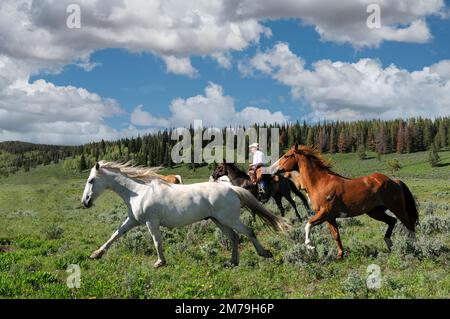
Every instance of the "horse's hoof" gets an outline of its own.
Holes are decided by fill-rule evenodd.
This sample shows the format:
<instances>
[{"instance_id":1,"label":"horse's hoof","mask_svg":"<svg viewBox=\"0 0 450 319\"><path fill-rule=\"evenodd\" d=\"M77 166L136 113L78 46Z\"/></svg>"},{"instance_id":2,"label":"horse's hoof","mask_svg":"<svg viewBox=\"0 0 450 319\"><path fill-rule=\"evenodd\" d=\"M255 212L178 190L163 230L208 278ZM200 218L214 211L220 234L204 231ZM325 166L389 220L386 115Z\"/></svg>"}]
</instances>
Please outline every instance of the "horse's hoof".
<instances>
[{"instance_id":1,"label":"horse's hoof","mask_svg":"<svg viewBox=\"0 0 450 319\"><path fill-rule=\"evenodd\" d=\"M272 258L273 256L273 254L268 250L267 250L263 252L259 255L265 258Z\"/></svg>"},{"instance_id":2,"label":"horse's hoof","mask_svg":"<svg viewBox=\"0 0 450 319\"><path fill-rule=\"evenodd\" d=\"M239 262L235 260L231 260L226 262L225 262L224 266L228 268L230 268L237 267L239 264Z\"/></svg>"},{"instance_id":3,"label":"horse's hoof","mask_svg":"<svg viewBox=\"0 0 450 319\"><path fill-rule=\"evenodd\" d=\"M102 258L103 254L104 256L105 251L103 250L96 250L98 251L94 251L90 256L90 259L98 259Z\"/></svg>"},{"instance_id":4,"label":"horse's hoof","mask_svg":"<svg viewBox=\"0 0 450 319\"><path fill-rule=\"evenodd\" d=\"M159 268L165 266L166 262L162 260L158 260L158 261L154 263L154 268Z\"/></svg>"}]
</instances>

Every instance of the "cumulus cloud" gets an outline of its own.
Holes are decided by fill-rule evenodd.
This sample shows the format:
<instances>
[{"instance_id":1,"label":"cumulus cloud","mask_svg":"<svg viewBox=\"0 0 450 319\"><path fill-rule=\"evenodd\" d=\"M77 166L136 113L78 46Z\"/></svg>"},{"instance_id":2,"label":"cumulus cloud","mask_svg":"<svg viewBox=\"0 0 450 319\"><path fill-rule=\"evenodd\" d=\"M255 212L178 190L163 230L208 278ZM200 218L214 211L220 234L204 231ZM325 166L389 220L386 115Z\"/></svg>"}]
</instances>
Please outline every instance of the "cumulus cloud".
<instances>
[{"instance_id":1,"label":"cumulus cloud","mask_svg":"<svg viewBox=\"0 0 450 319\"><path fill-rule=\"evenodd\" d=\"M143 110L143 105L139 105L132 111L131 115L130 120L131 118L131 123L137 126L145 126L162 127L166 127L170 126L170 122L167 119L156 117L151 114L150 113Z\"/></svg>"},{"instance_id":2,"label":"cumulus cloud","mask_svg":"<svg viewBox=\"0 0 450 319\"><path fill-rule=\"evenodd\" d=\"M299 18L304 24L314 26L322 40L343 43L349 43L357 47L375 47L384 41L392 41L422 43L431 40L431 34L424 19L428 16L433 15L444 17L445 4L443 0L431 0L427 1L417 0L400 0L394 1L372 0L327 0L305 1L281 0L277 1L265 0L260 1L245 0L239 1L237 13L241 17L265 19ZM381 20L381 28L368 29L366 22L370 14L367 11L367 7L374 4L380 6Z\"/></svg>"},{"instance_id":3,"label":"cumulus cloud","mask_svg":"<svg viewBox=\"0 0 450 319\"><path fill-rule=\"evenodd\" d=\"M228 1L203 1L121 0L80 0L76 2L81 8L81 29L69 29L66 25L67 14L65 8L74 1L68 0L53 1L49 0L1 0L0 5L0 51L7 55L18 57L25 61L37 61L43 66L53 68L57 65L64 65L81 58L85 59L94 51L107 48L123 48L133 52L148 52L164 58L169 72L191 76L195 75L195 70L191 65L189 59L191 55L215 55L232 50L244 50L249 44L258 42L262 34L270 34L269 30L255 19L232 19L229 13ZM223 65L225 59L220 59Z\"/></svg>"},{"instance_id":4,"label":"cumulus cloud","mask_svg":"<svg viewBox=\"0 0 450 319\"><path fill-rule=\"evenodd\" d=\"M393 65L383 68L380 61L372 59L362 59L355 63L348 63L339 61L321 60L314 63L312 70L305 69L305 62L291 51L286 43L279 43L266 52L260 52L240 66L241 71L248 75L258 72L268 75L279 82L290 87L292 96L297 99L303 98L308 102L311 108L310 119L337 119L386 118L417 116L433 116L448 115L450 111L450 60L444 60L418 71L410 72Z\"/></svg>"},{"instance_id":5,"label":"cumulus cloud","mask_svg":"<svg viewBox=\"0 0 450 319\"><path fill-rule=\"evenodd\" d=\"M119 132L105 124L105 119L124 113L116 100L103 98L82 88L78 88L71 86L57 86L43 80L36 80L30 84L26 70L22 69L20 63L9 58L0 55L0 140L22 140L34 142L62 144L76 144L104 138L118 137ZM133 128L126 128L122 133L127 134L126 130L133 130Z\"/></svg>"},{"instance_id":6,"label":"cumulus cloud","mask_svg":"<svg viewBox=\"0 0 450 319\"><path fill-rule=\"evenodd\" d=\"M141 105L137 106L132 113L131 120L134 125L142 126L187 127L196 120L202 120L204 126L219 127L223 127L231 125L243 125L247 126L256 123L280 123L285 122L289 119L280 112L271 112L268 110L250 106L245 108L241 111L236 111L233 97L225 95L221 86L210 82L205 89L204 95L199 95L185 99L179 98L172 101L169 107L171 114L168 118L159 118L144 110Z\"/></svg>"},{"instance_id":7,"label":"cumulus cloud","mask_svg":"<svg viewBox=\"0 0 450 319\"><path fill-rule=\"evenodd\" d=\"M313 25L323 40L350 43L356 46L377 46L384 40L422 43L432 38L424 18L434 14L442 16L445 6L443 0L401 0L397 1L367 0L318 0L314 1L298 0L261 1L245 0L180 1L146 0L77 0L81 8L81 29L69 29L66 25L66 8L73 0L1 0L0 5L0 53L26 61L34 61L51 68L69 63L82 58L89 69L88 57L94 51L107 48L123 48L133 52L147 52L161 56L166 63L168 71L193 76L195 70L188 60L191 55L210 55L226 68L231 60L226 58L227 52L243 50L253 43L258 43L261 36L271 36L271 31L262 24L269 19L293 18L301 20L304 24ZM366 25L368 14L365 9L373 3L381 5L381 29L369 29Z\"/></svg>"},{"instance_id":8,"label":"cumulus cloud","mask_svg":"<svg viewBox=\"0 0 450 319\"><path fill-rule=\"evenodd\" d=\"M191 64L191 62L189 58L180 58L173 56L166 56L163 58L166 64L166 66L167 72L177 74L183 74L188 76L192 78L197 76L198 72Z\"/></svg>"}]
</instances>

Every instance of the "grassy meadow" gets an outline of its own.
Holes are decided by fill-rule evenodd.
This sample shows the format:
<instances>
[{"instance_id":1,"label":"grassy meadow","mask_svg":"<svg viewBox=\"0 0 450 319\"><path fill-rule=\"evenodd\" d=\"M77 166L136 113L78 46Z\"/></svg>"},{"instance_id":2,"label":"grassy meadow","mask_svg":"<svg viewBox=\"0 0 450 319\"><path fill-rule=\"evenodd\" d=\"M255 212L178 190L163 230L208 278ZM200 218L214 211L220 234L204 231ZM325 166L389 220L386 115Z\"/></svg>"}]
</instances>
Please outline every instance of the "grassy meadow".
<instances>
[{"instance_id":1,"label":"grassy meadow","mask_svg":"<svg viewBox=\"0 0 450 319\"><path fill-rule=\"evenodd\" d=\"M255 224L248 212L242 211L242 220L253 227L262 243L274 253L274 259L264 259L258 256L250 242L241 236L239 267L229 267L230 252L227 241L213 223L205 221L180 229L163 229L167 266L157 270L152 267L156 257L152 242L145 226L138 227L116 242L101 260L92 261L87 257L108 239L126 217L126 207L113 192L106 192L90 210L83 209L80 200L88 172L78 174L65 172L60 164L41 167L0 179L0 298L450 298L450 152L439 152L443 164L433 169L428 162L428 152L401 155L393 154L382 156L379 162L372 153L367 160L359 160L356 153L331 155L336 172L352 177L368 174L376 171L391 175L386 163L396 157L403 167L395 174L409 186L420 204L420 222L415 246L408 242L403 229L398 222L393 238L394 249L389 253L382 239L387 226L366 216L339 220L341 234L346 256L343 260L338 260L335 244L326 226L313 228L312 237L317 250L309 253L303 245L306 211L299 205L303 219L298 222L290 209L287 213L295 227L287 234L276 234L265 228L258 220ZM184 166L162 172L180 174L186 183L207 181L210 174L208 167L199 168L195 172ZM78 264L81 269L81 288L72 290L66 286L67 268L69 264ZM381 272L381 288L367 289L367 267L372 264L379 265ZM269 202L268 207L276 212L275 203Z\"/></svg>"}]
</instances>

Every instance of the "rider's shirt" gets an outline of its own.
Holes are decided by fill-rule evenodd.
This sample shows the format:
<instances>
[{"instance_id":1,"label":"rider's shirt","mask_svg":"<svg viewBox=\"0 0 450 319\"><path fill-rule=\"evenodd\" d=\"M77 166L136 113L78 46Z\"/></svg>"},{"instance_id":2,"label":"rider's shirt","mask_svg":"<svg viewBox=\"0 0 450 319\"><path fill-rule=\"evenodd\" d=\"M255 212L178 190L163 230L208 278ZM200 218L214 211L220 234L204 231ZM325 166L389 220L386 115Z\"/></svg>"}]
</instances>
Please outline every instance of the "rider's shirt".
<instances>
[{"instance_id":1,"label":"rider's shirt","mask_svg":"<svg viewBox=\"0 0 450 319\"><path fill-rule=\"evenodd\" d=\"M265 154L259 150L257 150L253 155L252 165L257 166L255 165L261 164L265 164Z\"/></svg>"},{"instance_id":2,"label":"rider's shirt","mask_svg":"<svg viewBox=\"0 0 450 319\"><path fill-rule=\"evenodd\" d=\"M252 163L253 167L255 167L260 164L264 164L263 165L261 168L261 173L263 174L267 174L267 170L265 166L266 162L265 154L259 150L257 150L253 155Z\"/></svg>"}]
</instances>

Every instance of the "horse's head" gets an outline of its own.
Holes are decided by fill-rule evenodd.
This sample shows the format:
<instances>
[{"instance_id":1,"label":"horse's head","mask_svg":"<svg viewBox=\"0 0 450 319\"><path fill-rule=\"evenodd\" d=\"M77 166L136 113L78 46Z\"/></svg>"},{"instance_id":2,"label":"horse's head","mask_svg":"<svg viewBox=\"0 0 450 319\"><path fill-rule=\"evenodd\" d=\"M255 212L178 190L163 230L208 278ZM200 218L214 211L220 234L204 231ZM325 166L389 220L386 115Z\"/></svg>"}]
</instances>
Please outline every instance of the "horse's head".
<instances>
[{"instance_id":1,"label":"horse's head","mask_svg":"<svg viewBox=\"0 0 450 319\"><path fill-rule=\"evenodd\" d=\"M213 179L216 180L223 176L225 176L228 174L227 171L227 166L224 161L224 163L218 164L216 168L212 174Z\"/></svg>"},{"instance_id":2,"label":"horse's head","mask_svg":"<svg viewBox=\"0 0 450 319\"><path fill-rule=\"evenodd\" d=\"M85 208L89 208L93 205L95 201L107 187L107 183L101 173L101 167L100 163L96 163L96 165L91 169L90 174L87 180L83 194L82 200L82 204L83 204Z\"/></svg>"},{"instance_id":3,"label":"horse's head","mask_svg":"<svg viewBox=\"0 0 450 319\"><path fill-rule=\"evenodd\" d=\"M270 167L270 171L272 174L288 172L295 171L299 171L299 168L297 156L299 155L298 146L297 142L291 149L287 152L276 162Z\"/></svg>"}]
</instances>

